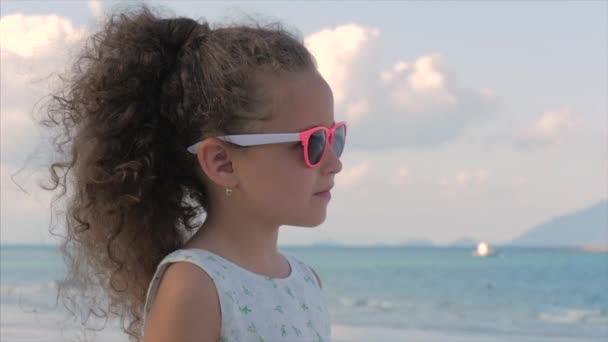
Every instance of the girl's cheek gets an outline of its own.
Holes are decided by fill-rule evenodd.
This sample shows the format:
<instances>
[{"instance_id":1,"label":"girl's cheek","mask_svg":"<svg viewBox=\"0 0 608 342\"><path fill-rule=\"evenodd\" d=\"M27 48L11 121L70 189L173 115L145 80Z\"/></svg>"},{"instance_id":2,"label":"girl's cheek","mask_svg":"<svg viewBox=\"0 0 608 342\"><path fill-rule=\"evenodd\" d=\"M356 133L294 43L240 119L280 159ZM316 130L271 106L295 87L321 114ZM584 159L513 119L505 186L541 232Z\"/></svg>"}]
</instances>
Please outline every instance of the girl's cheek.
<instances>
[{"instance_id":1,"label":"girl's cheek","mask_svg":"<svg viewBox=\"0 0 608 342\"><path fill-rule=\"evenodd\" d=\"M299 143L296 145L290 145L288 149L285 150L285 154L286 160L288 160L295 165L307 166L306 165L304 159L304 154L303 147Z\"/></svg>"}]
</instances>

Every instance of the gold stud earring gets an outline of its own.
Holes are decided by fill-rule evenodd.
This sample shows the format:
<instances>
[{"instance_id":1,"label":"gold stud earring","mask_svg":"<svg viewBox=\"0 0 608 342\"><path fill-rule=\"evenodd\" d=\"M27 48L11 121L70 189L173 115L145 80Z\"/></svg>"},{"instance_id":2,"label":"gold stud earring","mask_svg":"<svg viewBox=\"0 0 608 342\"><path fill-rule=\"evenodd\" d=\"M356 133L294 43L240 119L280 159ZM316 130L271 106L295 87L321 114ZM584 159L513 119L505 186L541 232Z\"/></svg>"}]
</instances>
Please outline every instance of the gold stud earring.
<instances>
[{"instance_id":1,"label":"gold stud earring","mask_svg":"<svg viewBox=\"0 0 608 342\"><path fill-rule=\"evenodd\" d=\"M233 190L230 188L226 188L225 190L226 196L230 197L232 194Z\"/></svg>"}]
</instances>

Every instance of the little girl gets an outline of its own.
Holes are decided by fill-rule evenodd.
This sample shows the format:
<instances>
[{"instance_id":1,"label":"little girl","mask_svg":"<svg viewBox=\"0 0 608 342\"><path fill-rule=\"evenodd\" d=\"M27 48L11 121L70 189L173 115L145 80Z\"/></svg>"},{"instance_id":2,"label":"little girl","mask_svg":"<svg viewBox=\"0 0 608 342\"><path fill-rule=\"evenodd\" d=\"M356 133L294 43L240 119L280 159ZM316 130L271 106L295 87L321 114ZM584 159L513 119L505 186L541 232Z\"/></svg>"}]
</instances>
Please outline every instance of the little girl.
<instances>
[{"instance_id":1,"label":"little girl","mask_svg":"<svg viewBox=\"0 0 608 342\"><path fill-rule=\"evenodd\" d=\"M140 10L113 15L101 31L91 37L62 93L53 96L46 125L59 129L54 147L66 157L51 164L51 189L59 188L66 197L66 235L61 245L67 264L66 283L78 283L86 294L102 288L104 301L82 301L95 316L119 315L128 325L123 328L134 341L330 341L330 321L319 277L310 267L292 255L280 254L276 246L281 225L313 227L324 222L335 175L341 170L340 156L345 145L346 123L334 121L332 90L317 70L314 58L299 40L280 27L229 26L213 28L188 18L161 19L144 5Z\"/></svg>"}]
</instances>

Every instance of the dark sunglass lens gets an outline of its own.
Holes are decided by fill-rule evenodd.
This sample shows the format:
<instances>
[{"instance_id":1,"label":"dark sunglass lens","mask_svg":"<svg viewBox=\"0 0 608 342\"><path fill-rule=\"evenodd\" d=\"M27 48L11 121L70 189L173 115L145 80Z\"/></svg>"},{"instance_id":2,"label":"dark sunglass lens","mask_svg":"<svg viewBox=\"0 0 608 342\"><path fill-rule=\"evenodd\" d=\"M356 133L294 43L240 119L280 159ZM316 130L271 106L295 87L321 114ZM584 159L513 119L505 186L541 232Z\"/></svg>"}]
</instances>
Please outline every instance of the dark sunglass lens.
<instances>
[{"instance_id":1,"label":"dark sunglass lens","mask_svg":"<svg viewBox=\"0 0 608 342\"><path fill-rule=\"evenodd\" d=\"M333 146L334 151L338 157L340 157L343 151L345 143L345 126L343 125L338 127L335 131Z\"/></svg>"},{"instance_id":2,"label":"dark sunglass lens","mask_svg":"<svg viewBox=\"0 0 608 342\"><path fill-rule=\"evenodd\" d=\"M310 163L315 164L319 163L322 156L326 140L326 136L324 131L320 130L313 133L310 137L308 147L308 154Z\"/></svg>"}]
</instances>

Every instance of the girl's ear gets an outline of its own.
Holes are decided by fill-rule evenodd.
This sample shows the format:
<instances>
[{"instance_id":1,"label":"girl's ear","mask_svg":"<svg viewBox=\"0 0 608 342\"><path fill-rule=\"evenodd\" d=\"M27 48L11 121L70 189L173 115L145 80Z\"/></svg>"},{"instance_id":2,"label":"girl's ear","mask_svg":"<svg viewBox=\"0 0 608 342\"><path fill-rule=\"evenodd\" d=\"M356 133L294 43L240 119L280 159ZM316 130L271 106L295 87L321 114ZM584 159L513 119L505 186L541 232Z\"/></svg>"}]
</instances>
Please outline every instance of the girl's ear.
<instances>
[{"instance_id":1,"label":"girl's ear","mask_svg":"<svg viewBox=\"0 0 608 342\"><path fill-rule=\"evenodd\" d=\"M200 167L209 179L215 183L223 187L234 187L239 182L233 168L234 157L236 156L226 143L214 138L208 138L201 143L197 152L197 157Z\"/></svg>"}]
</instances>

